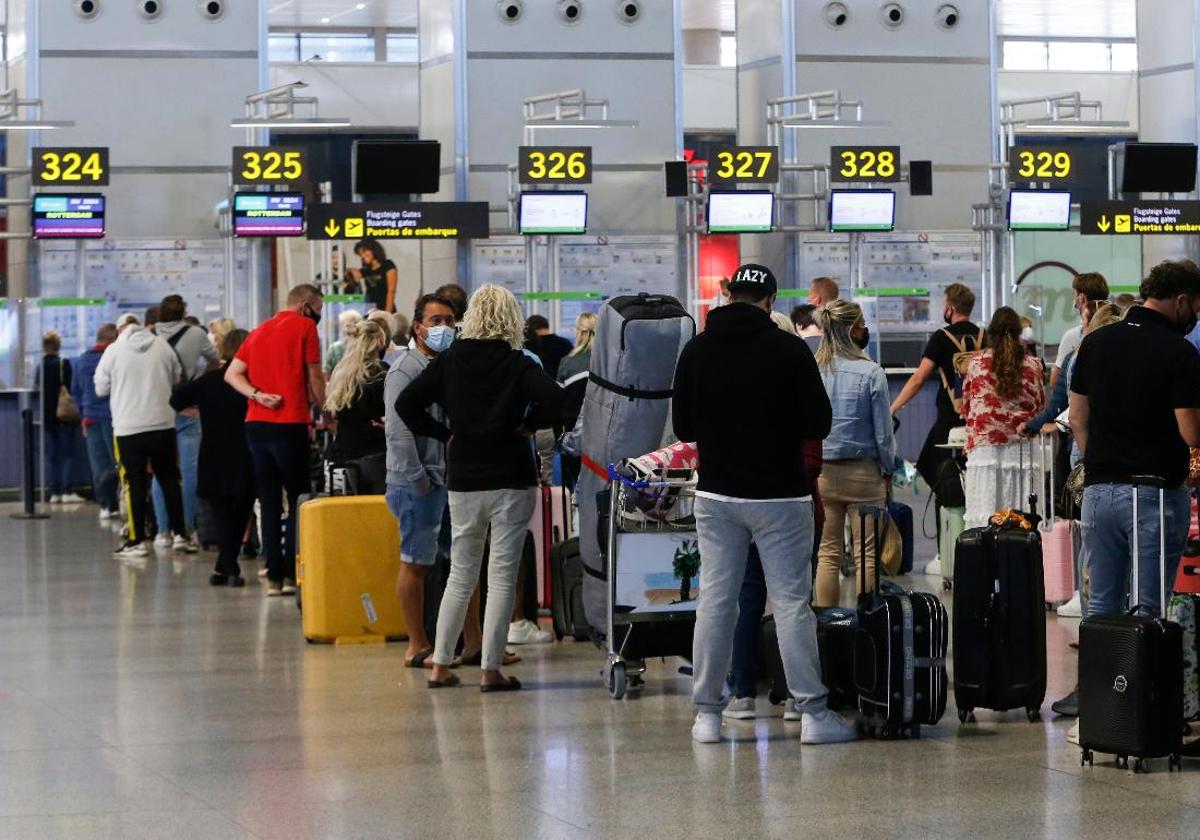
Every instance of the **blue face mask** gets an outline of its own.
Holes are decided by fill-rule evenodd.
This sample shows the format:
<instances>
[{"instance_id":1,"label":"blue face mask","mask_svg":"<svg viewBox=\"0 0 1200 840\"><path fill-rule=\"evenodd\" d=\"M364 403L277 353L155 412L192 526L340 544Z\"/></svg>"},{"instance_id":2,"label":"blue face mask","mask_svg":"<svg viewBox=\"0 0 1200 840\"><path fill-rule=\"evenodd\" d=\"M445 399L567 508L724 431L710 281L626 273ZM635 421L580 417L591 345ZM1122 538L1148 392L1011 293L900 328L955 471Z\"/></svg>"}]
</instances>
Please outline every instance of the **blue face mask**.
<instances>
[{"instance_id":1,"label":"blue face mask","mask_svg":"<svg viewBox=\"0 0 1200 840\"><path fill-rule=\"evenodd\" d=\"M427 328L426 335L424 341L427 347L432 351L436 353L442 352L449 348L454 340L455 336L455 330L452 326L436 326Z\"/></svg>"}]
</instances>

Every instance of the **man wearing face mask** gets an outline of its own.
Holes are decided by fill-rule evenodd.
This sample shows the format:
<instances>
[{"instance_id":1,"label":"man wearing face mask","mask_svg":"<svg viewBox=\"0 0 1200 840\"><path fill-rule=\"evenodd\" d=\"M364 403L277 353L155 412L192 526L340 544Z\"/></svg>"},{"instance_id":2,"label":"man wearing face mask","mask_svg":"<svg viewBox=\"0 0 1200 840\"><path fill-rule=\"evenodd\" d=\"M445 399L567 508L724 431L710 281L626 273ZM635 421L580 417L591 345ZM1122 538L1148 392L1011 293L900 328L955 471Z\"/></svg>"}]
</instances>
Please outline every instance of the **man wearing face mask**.
<instances>
[{"instance_id":1,"label":"man wearing face mask","mask_svg":"<svg viewBox=\"0 0 1200 840\"><path fill-rule=\"evenodd\" d=\"M225 382L247 398L246 433L255 471L256 487L261 507L263 553L267 562L268 596L295 594L295 555L298 497L310 491L309 448L314 406L323 406L326 399L317 326L324 300L319 288L306 283L289 290L285 308L250 334L226 369ZM282 498L286 491L288 503L287 531L281 538Z\"/></svg>"},{"instance_id":2,"label":"man wearing face mask","mask_svg":"<svg viewBox=\"0 0 1200 840\"><path fill-rule=\"evenodd\" d=\"M433 652L433 646L426 633L424 612L426 579L438 556L440 541L443 555L449 553L449 529L445 526L448 498L446 483L446 445L434 438L414 436L393 408L402 391L426 369L434 357L449 348L455 337L456 321L454 302L436 294L425 294L417 300L413 317L409 346L397 356L386 377L384 398L387 447L387 503L399 523L401 542L401 563L397 591L409 631L408 648L404 657L406 667L422 668ZM479 623L477 618L465 624L467 649L479 650ZM445 423L444 410L436 404L428 410L436 421ZM469 634L473 631L476 638L474 646Z\"/></svg>"},{"instance_id":3,"label":"man wearing face mask","mask_svg":"<svg viewBox=\"0 0 1200 840\"><path fill-rule=\"evenodd\" d=\"M1184 485L1189 469L1189 447L1200 447L1200 356L1185 337L1195 327L1200 306L1200 269L1186 262L1164 262L1152 269L1139 288L1145 303L1131 308L1123 321L1087 334L1076 355L1070 386L1069 409L1070 424L1085 465L1085 487L1081 512L1082 554L1090 572L1091 591L1087 617L1123 615L1131 562L1132 483L1135 476L1154 476L1162 480L1165 489L1165 568L1169 593L1189 531L1189 495ZM1159 494L1155 487L1138 487L1140 572L1137 589L1140 605L1154 615L1162 614L1159 599Z\"/></svg>"},{"instance_id":4,"label":"man wearing face mask","mask_svg":"<svg viewBox=\"0 0 1200 840\"><path fill-rule=\"evenodd\" d=\"M1074 308L1079 318L1079 323L1065 331L1059 343L1055 362L1051 369L1049 386L1052 390L1058 376L1066 369L1068 358L1078 350L1088 323L1098 307L1109 300L1110 290L1106 279L1099 273L1092 272L1077 275L1072 282L1072 290L1074 294Z\"/></svg>"}]
</instances>

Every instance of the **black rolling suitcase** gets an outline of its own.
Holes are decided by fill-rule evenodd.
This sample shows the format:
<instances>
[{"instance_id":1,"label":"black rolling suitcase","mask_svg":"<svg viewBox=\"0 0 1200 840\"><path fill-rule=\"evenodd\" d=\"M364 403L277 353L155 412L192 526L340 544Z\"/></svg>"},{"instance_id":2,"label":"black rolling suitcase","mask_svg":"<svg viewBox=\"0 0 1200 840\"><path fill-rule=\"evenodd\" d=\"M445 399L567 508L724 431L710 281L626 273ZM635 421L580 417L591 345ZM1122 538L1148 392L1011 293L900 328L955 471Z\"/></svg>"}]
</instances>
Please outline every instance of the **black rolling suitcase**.
<instances>
[{"instance_id":1,"label":"black rolling suitcase","mask_svg":"<svg viewBox=\"0 0 1200 840\"><path fill-rule=\"evenodd\" d=\"M549 554L551 596L551 610L555 635L559 639L570 636L579 641L587 640L592 632L583 610L583 570L579 537L573 537L551 547Z\"/></svg>"},{"instance_id":2,"label":"black rolling suitcase","mask_svg":"<svg viewBox=\"0 0 1200 840\"><path fill-rule=\"evenodd\" d=\"M851 710L858 708L858 696L854 681L854 633L859 621L855 611L840 606L814 610L817 621L817 639L822 681L828 691L827 706L836 711ZM772 704L781 704L789 697L774 617L770 615L763 620L763 658L770 688L769 699Z\"/></svg>"},{"instance_id":3,"label":"black rolling suitcase","mask_svg":"<svg viewBox=\"0 0 1200 840\"><path fill-rule=\"evenodd\" d=\"M1031 722L1039 719L1047 682L1046 639L1042 552L1039 530L988 527L965 531L957 541L954 569L953 602L953 633L954 693L960 721L974 720L973 709L981 708L1002 711L1023 708Z\"/></svg>"},{"instance_id":4,"label":"black rolling suitcase","mask_svg":"<svg viewBox=\"0 0 1200 840\"><path fill-rule=\"evenodd\" d=\"M1165 558L1165 496L1161 480L1140 478L1134 481L1132 555L1133 562L1132 611L1126 616L1086 618L1080 623L1079 674L1079 744L1082 749L1081 764L1092 765L1095 751L1116 755L1117 766L1128 767L1129 756L1135 757L1134 772L1147 772L1147 759L1167 756L1169 770L1182 766L1183 700L1183 651L1181 626L1162 618L1139 615L1138 486L1157 486L1159 490L1160 542L1160 605L1166 603Z\"/></svg>"},{"instance_id":5,"label":"black rolling suitcase","mask_svg":"<svg viewBox=\"0 0 1200 840\"><path fill-rule=\"evenodd\" d=\"M947 697L946 653L950 627L946 611L937 597L929 593L911 592L882 594L879 587L880 569L877 549L875 558L876 572L874 590L860 595L858 606L858 626L854 639L854 675L864 727L867 732L886 738L907 735L919 738L921 725L935 725L944 714ZM859 507L862 533L866 533L867 517L872 519L878 548L882 509ZM864 540L859 542L862 555L862 588L866 590L866 549Z\"/></svg>"}]
</instances>

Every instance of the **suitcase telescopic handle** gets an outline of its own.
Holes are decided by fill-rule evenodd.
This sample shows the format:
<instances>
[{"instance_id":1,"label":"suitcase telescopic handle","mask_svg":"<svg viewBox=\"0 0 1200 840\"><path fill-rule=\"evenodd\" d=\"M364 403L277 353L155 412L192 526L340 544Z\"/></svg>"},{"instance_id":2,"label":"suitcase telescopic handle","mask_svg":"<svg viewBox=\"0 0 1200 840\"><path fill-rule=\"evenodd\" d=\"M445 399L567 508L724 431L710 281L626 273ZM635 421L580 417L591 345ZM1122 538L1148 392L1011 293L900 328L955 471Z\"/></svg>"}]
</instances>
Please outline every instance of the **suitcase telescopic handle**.
<instances>
[{"instance_id":1,"label":"suitcase telescopic handle","mask_svg":"<svg viewBox=\"0 0 1200 840\"><path fill-rule=\"evenodd\" d=\"M1144 487L1157 487L1159 495L1159 563L1160 567L1159 584L1159 615L1165 615L1166 601L1165 546L1165 493L1166 481L1161 477L1149 475L1137 475L1131 477L1133 526L1132 533L1132 557L1133 571L1131 589L1131 611L1134 615L1140 611L1140 545L1139 488Z\"/></svg>"}]
</instances>

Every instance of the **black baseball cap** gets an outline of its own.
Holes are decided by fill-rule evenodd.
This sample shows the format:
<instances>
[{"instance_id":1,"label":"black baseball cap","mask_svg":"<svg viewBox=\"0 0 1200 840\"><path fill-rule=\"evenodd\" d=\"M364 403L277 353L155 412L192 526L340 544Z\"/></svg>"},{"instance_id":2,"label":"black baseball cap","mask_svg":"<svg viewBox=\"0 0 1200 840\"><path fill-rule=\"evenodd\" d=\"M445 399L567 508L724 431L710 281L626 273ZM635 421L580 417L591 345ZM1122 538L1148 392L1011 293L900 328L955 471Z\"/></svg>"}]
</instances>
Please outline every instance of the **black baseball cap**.
<instances>
[{"instance_id":1,"label":"black baseball cap","mask_svg":"<svg viewBox=\"0 0 1200 840\"><path fill-rule=\"evenodd\" d=\"M750 263L741 265L734 273L728 284L730 292L746 291L762 293L767 295L777 293L778 288L776 278L770 269L762 265Z\"/></svg>"}]
</instances>

